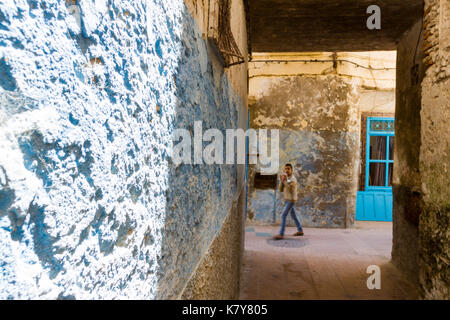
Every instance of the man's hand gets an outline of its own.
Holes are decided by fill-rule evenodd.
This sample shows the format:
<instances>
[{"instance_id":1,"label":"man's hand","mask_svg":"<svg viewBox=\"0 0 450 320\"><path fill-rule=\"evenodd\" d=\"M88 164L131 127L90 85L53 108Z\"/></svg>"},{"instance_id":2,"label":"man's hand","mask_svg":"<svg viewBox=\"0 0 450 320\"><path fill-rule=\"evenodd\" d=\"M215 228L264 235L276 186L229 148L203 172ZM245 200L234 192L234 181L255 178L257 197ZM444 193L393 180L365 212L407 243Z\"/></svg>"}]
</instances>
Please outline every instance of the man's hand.
<instances>
[{"instance_id":1,"label":"man's hand","mask_svg":"<svg viewBox=\"0 0 450 320\"><path fill-rule=\"evenodd\" d=\"M284 173L280 175L280 179L281 181L285 181L287 179L287 175Z\"/></svg>"}]
</instances>

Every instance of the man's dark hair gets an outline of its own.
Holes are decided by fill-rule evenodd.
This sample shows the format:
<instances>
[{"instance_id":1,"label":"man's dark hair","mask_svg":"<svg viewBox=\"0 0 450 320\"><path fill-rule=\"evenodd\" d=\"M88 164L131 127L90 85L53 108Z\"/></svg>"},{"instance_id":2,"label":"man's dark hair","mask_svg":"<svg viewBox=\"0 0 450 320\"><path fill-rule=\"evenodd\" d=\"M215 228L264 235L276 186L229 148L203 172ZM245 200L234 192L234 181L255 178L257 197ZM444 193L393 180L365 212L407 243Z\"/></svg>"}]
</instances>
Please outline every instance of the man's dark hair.
<instances>
[{"instance_id":1,"label":"man's dark hair","mask_svg":"<svg viewBox=\"0 0 450 320\"><path fill-rule=\"evenodd\" d=\"M293 166L289 163L285 164L285 167L291 167L289 168L293 169Z\"/></svg>"}]
</instances>

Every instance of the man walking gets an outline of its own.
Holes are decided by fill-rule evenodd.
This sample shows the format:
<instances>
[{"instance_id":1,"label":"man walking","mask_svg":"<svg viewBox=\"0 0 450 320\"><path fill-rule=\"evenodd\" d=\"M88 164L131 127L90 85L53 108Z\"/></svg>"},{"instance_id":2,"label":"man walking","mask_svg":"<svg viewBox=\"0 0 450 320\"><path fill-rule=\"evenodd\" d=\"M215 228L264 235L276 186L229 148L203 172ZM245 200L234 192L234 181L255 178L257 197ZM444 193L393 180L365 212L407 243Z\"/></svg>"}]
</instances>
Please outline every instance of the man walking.
<instances>
[{"instance_id":1,"label":"man walking","mask_svg":"<svg viewBox=\"0 0 450 320\"><path fill-rule=\"evenodd\" d=\"M285 228L287 215L290 213L297 227L297 231L293 236L302 236L304 235L302 227L296 215L294 207L297 200L297 182L295 177L293 174L293 166L289 163L285 165L284 170L285 174L280 175L281 184L280 182L280 192L283 192L285 204L281 217L281 227L279 235L275 236L274 239L277 240L283 239L284 237Z\"/></svg>"}]
</instances>

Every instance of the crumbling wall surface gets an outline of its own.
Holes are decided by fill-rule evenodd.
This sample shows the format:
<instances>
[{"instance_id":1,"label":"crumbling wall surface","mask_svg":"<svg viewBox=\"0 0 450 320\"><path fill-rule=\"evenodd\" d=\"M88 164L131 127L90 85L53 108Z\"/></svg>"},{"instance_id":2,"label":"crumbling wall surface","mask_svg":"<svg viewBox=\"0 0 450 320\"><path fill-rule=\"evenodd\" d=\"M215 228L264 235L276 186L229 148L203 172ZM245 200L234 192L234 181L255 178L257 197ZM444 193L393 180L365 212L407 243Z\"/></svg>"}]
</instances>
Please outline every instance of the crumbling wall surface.
<instances>
[{"instance_id":1,"label":"crumbling wall surface","mask_svg":"<svg viewBox=\"0 0 450 320\"><path fill-rule=\"evenodd\" d=\"M305 227L344 227L353 225L356 199L360 120L355 88L340 77L335 75L310 77L295 76L289 77L268 77L265 81L266 88L256 100L250 103L250 128L280 129L280 167L277 173L282 173L285 162L293 164L298 184L298 200L295 208ZM248 217L256 222L268 222L272 220L275 205L277 222L279 222L283 201L279 192L275 200L273 191L256 189L250 186ZM252 175L248 178L252 185ZM293 225L291 220L288 224Z\"/></svg>"},{"instance_id":2,"label":"crumbling wall surface","mask_svg":"<svg viewBox=\"0 0 450 320\"><path fill-rule=\"evenodd\" d=\"M241 199L245 198L244 172L246 166L237 164L191 165L182 164L178 166L171 165L167 203L166 225L162 250L165 257L161 261L161 278L159 284L160 297L172 299L178 298L189 299L238 299L241 259L243 254L244 210ZM207 1L190 1L186 1L189 11L197 23L191 22L187 25L198 25L191 42L187 45L189 54L182 61L189 67L184 68L183 77L177 85L180 96L189 99L188 105L179 109L176 119L178 128L187 128L192 134L194 121L203 120L203 130L218 129L224 134L226 129L245 128L247 123L247 64L238 65L225 70L208 42L201 38L207 32L199 17L206 13L208 9ZM242 1L232 1L231 10L231 19L239 22L231 29L243 55L246 56L247 42L245 24L245 13ZM199 64L206 69L197 69ZM209 144L204 140L203 147ZM194 94L189 93L193 88Z\"/></svg>"},{"instance_id":3,"label":"crumbling wall surface","mask_svg":"<svg viewBox=\"0 0 450 320\"><path fill-rule=\"evenodd\" d=\"M421 119L420 111L421 107L421 92L420 81L423 76L423 69L420 38L421 34L421 22L417 21L415 25L405 33L399 43L397 53L397 76L395 122L395 143L393 181L393 236L392 259L393 263L417 284L418 280L418 232L419 218L421 211L421 199L419 163L419 157L421 145L420 135Z\"/></svg>"},{"instance_id":4,"label":"crumbling wall surface","mask_svg":"<svg viewBox=\"0 0 450 320\"><path fill-rule=\"evenodd\" d=\"M419 225L420 243L419 263L420 267L420 283L423 299L450 299L450 190L449 186L450 176L450 38L450 2L445 0L425 0L424 35L424 48L426 55L425 62L428 68L422 83L422 90L420 170L422 179L423 207Z\"/></svg>"},{"instance_id":5,"label":"crumbling wall surface","mask_svg":"<svg viewBox=\"0 0 450 320\"><path fill-rule=\"evenodd\" d=\"M204 128L237 128L245 104L230 82L230 76L240 79L242 75L227 75L202 37L203 31L182 1L118 1L90 0L70 1L10 0L0 4L0 299L149 299L178 297L217 236L225 233L225 241L235 235L221 231L224 222L232 213L232 203L239 195L237 166L175 165L171 162L172 134L175 128L192 129L194 120L202 120ZM234 293L237 288L219 283L219 287ZM233 251L233 263L239 263L239 256ZM227 264L231 262L215 259L217 263Z\"/></svg>"},{"instance_id":6,"label":"crumbling wall surface","mask_svg":"<svg viewBox=\"0 0 450 320\"><path fill-rule=\"evenodd\" d=\"M233 204L231 212L224 222L219 234L213 241L204 257L187 283L183 291L181 298L199 300L222 299L230 300L238 297L240 285L241 263L237 258L242 254L240 251L244 240L239 230L243 230L245 216L242 213L245 206L245 193L243 193Z\"/></svg>"}]
</instances>

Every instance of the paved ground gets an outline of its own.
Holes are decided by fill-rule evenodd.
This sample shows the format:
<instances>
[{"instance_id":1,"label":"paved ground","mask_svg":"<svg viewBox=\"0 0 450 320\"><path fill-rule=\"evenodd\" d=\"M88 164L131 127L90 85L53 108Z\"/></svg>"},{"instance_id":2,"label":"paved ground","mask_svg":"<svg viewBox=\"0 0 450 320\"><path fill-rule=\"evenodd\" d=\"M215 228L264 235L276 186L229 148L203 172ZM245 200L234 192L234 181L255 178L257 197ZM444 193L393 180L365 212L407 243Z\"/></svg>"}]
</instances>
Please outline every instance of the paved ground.
<instances>
[{"instance_id":1,"label":"paved ground","mask_svg":"<svg viewBox=\"0 0 450 320\"><path fill-rule=\"evenodd\" d=\"M246 226L244 265L240 299L281 299L285 300L300 299L417 299L417 293L415 289L390 262L392 241L392 222L357 222L356 227L351 229L328 229L304 228L305 235L301 237L295 237L289 236L282 240L275 241L270 238L279 231L279 226ZM381 270L381 290L369 290L366 283L370 274L366 273L366 268L371 265L378 265ZM292 235L296 230L288 227L285 235Z\"/></svg>"}]
</instances>

